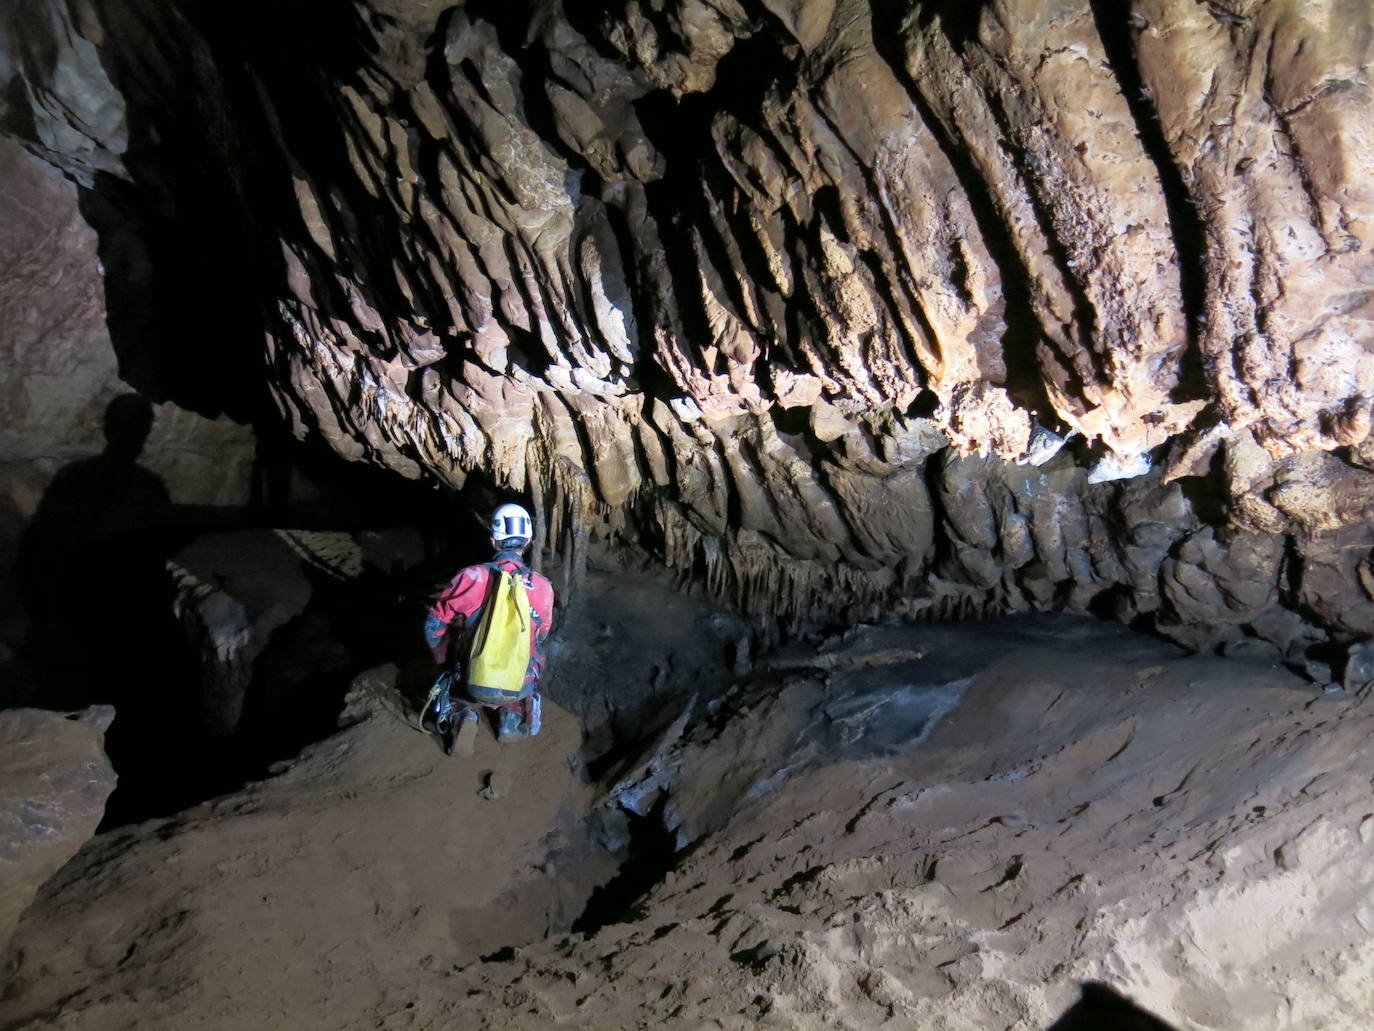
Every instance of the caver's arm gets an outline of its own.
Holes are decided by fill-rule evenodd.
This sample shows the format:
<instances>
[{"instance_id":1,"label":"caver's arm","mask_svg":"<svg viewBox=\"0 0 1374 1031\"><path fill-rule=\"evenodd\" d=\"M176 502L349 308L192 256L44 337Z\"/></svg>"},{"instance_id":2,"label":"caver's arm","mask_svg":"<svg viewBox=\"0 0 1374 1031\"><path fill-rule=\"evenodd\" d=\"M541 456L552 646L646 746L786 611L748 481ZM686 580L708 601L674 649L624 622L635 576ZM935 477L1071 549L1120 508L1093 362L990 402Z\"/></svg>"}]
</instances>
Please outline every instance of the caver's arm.
<instances>
[{"instance_id":1,"label":"caver's arm","mask_svg":"<svg viewBox=\"0 0 1374 1031\"><path fill-rule=\"evenodd\" d=\"M485 601L490 573L485 566L469 566L460 571L431 607L425 623L426 642L438 663L445 664L454 656L450 652L456 629L461 630L474 625Z\"/></svg>"}]
</instances>

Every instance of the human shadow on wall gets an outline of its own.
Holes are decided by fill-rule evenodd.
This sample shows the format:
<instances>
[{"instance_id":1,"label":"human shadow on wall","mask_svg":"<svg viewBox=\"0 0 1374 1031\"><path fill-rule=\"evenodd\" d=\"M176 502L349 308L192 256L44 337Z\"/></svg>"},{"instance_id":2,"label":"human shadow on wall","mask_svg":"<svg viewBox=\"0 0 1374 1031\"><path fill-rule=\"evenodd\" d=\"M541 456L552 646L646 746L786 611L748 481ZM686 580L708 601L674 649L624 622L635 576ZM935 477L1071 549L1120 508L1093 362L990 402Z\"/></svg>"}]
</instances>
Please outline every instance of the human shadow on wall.
<instances>
[{"instance_id":1,"label":"human shadow on wall","mask_svg":"<svg viewBox=\"0 0 1374 1031\"><path fill-rule=\"evenodd\" d=\"M173 609L174 589L165 561L192 531L182 525L162 479L137 462L153 425L153 406L140 395L127 394L112 400L104 416L105 448L99 455L73 462L59 471L47 489L21 541L16 573L31 625L23 659L35 682L23 686L25 697L4 697L3 702L69 710L99 703L114 705L117 716L106 737L106 749L119 775L119 784L107 807L106 823L120 823L172 811L196 792L196 781L214 766L199 710L197 667L178 626Z\"/></svg>"},{"instance_id":2,"label":"human shadow on wall","mask_svg":"<svg viewBox=\"0 0 1374 1031\"><path fill-rule=\"evenodd\" d=\"M1082 997L1045 1031L1176 1031L1176 1029L1135 1004L1107 985L1095 982L1082 983Z\"/></svg>"}]
</instances>

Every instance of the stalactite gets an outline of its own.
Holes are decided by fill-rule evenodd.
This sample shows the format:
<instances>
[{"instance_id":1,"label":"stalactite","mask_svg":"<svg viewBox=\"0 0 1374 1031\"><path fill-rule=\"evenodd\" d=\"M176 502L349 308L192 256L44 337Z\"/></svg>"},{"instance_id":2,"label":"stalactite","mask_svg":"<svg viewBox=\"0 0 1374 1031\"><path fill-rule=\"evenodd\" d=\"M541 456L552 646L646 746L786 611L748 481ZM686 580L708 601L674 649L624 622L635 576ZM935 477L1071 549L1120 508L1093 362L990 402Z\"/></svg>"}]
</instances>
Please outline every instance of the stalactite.
<instances>
[{"instance_id":1,"label":"stalactite","mask_svg":"<svg viewBox=\"0 0 1374 1031\"><path fill-rule=\"evenodd\" d=\"M542 572L542 554L547 549L552 555L554 546L550 536L548 522L546 516L546 503L537 453L538 447L533 437L527 446L526 466L527 484L527 493L531 500L533 512L535 540L540 543L532 552L530 564L535 571Z\"/></svg>"}]
</instances>

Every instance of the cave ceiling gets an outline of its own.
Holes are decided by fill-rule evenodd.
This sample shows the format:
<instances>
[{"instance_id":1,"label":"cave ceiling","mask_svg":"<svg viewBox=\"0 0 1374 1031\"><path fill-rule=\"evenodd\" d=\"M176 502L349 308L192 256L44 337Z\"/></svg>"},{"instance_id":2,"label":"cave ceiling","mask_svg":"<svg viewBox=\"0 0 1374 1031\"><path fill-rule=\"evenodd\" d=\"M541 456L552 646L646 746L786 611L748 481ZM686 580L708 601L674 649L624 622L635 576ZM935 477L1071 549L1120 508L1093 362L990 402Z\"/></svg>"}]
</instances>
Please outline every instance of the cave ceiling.
<instances>
[{"instance_id":1,"label":"cave ceiling","mask_svg":"<svg viewBox=\"0 0 1374 1031\"><path fill-rule=\"evenodd\" d=\"M1365 0L1012 0L891 3L878 0L663 0L619 2L381 0L335 5L92 0L21 0L6 14L2 127L85 186L83 210L101 234L112 335L131 383L195 409L239 413L260 393L303 435L320 435L345 456L458 487L472 474L532 498L551 544L567 553L591 537L644 549L746 607L783 616L1009 610L1065 604L1147 621L1199 646L1293 648L1374 633L1372 398L1374 11Z\"/></svg>"}]
</instances>

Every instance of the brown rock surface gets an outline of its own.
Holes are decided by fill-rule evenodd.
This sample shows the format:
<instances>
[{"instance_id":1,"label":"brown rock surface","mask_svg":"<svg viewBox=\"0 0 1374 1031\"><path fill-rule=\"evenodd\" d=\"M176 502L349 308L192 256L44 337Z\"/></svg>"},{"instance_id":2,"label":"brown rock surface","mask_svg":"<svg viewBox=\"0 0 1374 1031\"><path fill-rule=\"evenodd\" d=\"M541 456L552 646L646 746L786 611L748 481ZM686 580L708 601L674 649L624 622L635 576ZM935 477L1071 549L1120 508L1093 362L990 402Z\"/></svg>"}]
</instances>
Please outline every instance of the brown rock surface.
<instances>
[{"instance_id":1,"label":"brown rock surface","mask_svg":"<svg viewBox=\"0 0 1374 1031\"><path fill-rule=\"evenodd\" d=\"M395 666L377 670L356 681L342 733L312 748L275 778L167 821L153 821L104 835L67 867L18 934L0 1022L83 1024L92 1027L217 1027L326 1025L340 1027L399 1020L406 1016L406 983L421 969L439 975L511 941L529 941L571 920L580 893L606 874L606 861L587 854L585 838L569 815L586 810L592 789L576 777L577 725L565 712L549 705L537 747L501 747L485 732L470 763L448 759L435 741L405 722ZM497 804L479 794L490 775L508 785L507 797Z\"/></svg>"},{"instance_id":2,"label":"brown rock surface","mask_svg":"<svg viewBox=\"0 0 1374 1031\"><path fill-rule=\"evenodd\" d=\"M1108 983L1175 1028L1363 1028L1374 1003L1369 858L1374 832L1367 810L1369 698L1316 699L1298 680L1262 667L1187 658L1123 634L1065 620L991 623L978 628L868 629L822 654L795 652L774 676L735 696L729 718L696 726L659 765L667 790L666 819L687 849L648 897L593 936L524 950L506 962L463 971L467 999L432 1010L436 1018L489 1028L678 1026L812 1028L829 1026L1047 1029L1073 1000L1078 982Z\"/></svg>"},{"instance_id":3,"label":"brown rock surface","mask_svg":"<svg viewBox=\"0 0 1374 1031\"><path fill-rule=\"evenodd\" d=\"M34 709L11 709L0 712L0 953L4 950L22 914L44 883L92 837L103 816L106 799L115 786L115 774L103 750L103 736L114 714L102 705L71 716Z\"/></svg>"},{"instance_id":4,"label":"brown rock surface","mask_svg":"<svg viewBox=\"0 0 1374 1031\"><path fill-rule=\"evenodd\" d=\"M82 215L77 188L52 167L26 152L11 138L0 135L0 362L5 372L0 377L0 669L24 647L34 621L43 621L33 600L66 580L60 564L103 524L107 532L120 520L109 511L125 477L95 474L108 440L103 426L114 399L130 393L113 346L101 280L101 261L111 259ZM210 419L172 404L152 405L152 431L137 458L144 477L157 477L174 503L189 506L243 505L248 498L254 452L252 432L226 418ZM0 696L9 703L29 699L36 682L31 669L11 670Z\"/></svg>"},{"instance_id":5,"label":"brown rock surface","mask_svg":"<svg viewBox=\"0 0 1374 1031\"><path fill-rule=\"evenodd\" d=\"M1084 609L1260 665L1226 667L1047 621L1028 631L888 629L760 680L693 726L670 721L662 750L615 794L692 847L643 902L647 916L526 948L576 908L550 872L591 794L568 763L578 745L556 709L534 758L477 771L424 756L400 724L365 718L273 781L178 820L99 840L46 891L24 928L3 1019L62 1026L623 1026L694 1021L728 1027L892 1024L1045 1027L1071 1003L1079 980L1105 979L1182 1027L1365 1027L1369 1020L1368 694L1317 698L1268 662L1359 692L1369 683L1374 614L1374 497L1370 64L1374 13L1360 0L1066 0L904 5L868 0L364 1L323 19L305 6L26 0L0 11L0 128L81 185L81 226L71 190L7 142L0 328L18 374L0 390L25 467L10 489L15 526L30 513L70 431L41 423L60 411L91 430L114 366L146 392L200 413L261 419L268 398L296 433L407 477L525 493L567 587L582 585L590 557L661 563L750 613L785 623Z\"/></svg>"},{"instance_id":6,"label":"brown rock surface","mask_svg":"<svg viewBox=\"0 0 1374 1031\"><path fill-rule=\"evenodd\" d=\"M97 235L82 217L76 188L9 138L0 136L0 333L0 353L8 373L0 385L0 468L3 472L4 504L25 519L32 515L50 478L65 464L97 453L106 445L101 425L109 402L131 390L121 379L107 319ZM141 461L168 484L175 502L200 505L244 504L253 454L251 432L227 419L209 420L173 405L157 405L153 428Z\"/></svg>"},{"instance_id":7,"label":"brown rock surface","mask_svg":"<svg viewBox=\"0 0 1374 1031\"><path fill-rule=\"evenodd\" d=\"M1300 680L1262 664L1194 657L1109 624L1065 617L1032 617L950 627L869 627L770 657L723 701L671 727L653 753L627 763L610 794L597 794L575 774L576 724L550 706L544 738L503 748L484 736L471 763L446 758L396 717L391 671L378 671L355 688L350 725L273 779L184 815L98 837L45 889L16 936L18 962L0 1019L26 1028L463 1027L498 1029L573 1027L872 1028L902 1026L1043 1031L1074 1004L1082 982L1104 982L1178 1029L1366 1028L1374 1003L1369 786L1371 695L1316 694ZM645 889L581 910L589 888L613 872L587 858L584 817L595 809L605 831L623 806L641 811L680 852L633 855L625 867Z\"/></svg>"}]
</instances>

